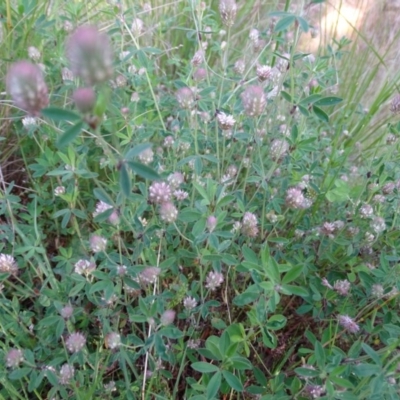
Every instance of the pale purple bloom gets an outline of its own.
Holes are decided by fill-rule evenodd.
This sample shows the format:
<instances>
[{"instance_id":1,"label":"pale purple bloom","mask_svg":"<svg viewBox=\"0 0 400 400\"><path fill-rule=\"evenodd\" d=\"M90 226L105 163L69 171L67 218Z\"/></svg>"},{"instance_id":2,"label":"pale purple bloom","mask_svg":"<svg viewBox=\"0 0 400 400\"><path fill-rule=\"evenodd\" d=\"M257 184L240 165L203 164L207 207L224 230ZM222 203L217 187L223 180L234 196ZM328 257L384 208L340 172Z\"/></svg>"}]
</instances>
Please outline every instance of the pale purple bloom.
<instances>
[{"instance_id":1,"label":"pale purple bloom","mask_svg":"<svg viewBox=\"0 0 400 400\"><path fill-rule=\"evenodd\" d=\"M39 116L41 110L48 105L49 101L47 87L43 77L41 69L37 66L27 61L19 61L13 64L12 64L7 73L6 82L7 91L11 96L16 106L33 116Z\"/></svg>"},{"instance_id":2,"label":"pale purple bloom","mask_svg":"<svg viewBox=\"0 0 400 400\"><path fill-rule=\"evenodd\" d=\"M72 98L78 110L83 114L89 113L89 112L93 111L96 101L96 95L93 89L91 88L79 88L74 91Z\"/></svg>"},{"instance_id":3,"label":"pale purple bloom","mask_svg":"<svg viewBox=\"0 0 400 400\"><path fill-rule=\"evenodd\" d=\"M68 38L66 46L67 57L70 63L71 68L74 74L82 78L88 85L92 85L106 81L112 76L113 70L112 66L113 62L113 57L111 45L107 35L98 31L94 26L87 25L77 28L73 34Z\"/></svg>"},{"instance_id":4,"label":"pale purple bloom","mask_svg":"<svg viewBox=\"0 0 400 400\"><path fill-rule=\"evenodd\" d=\"M69 303L60 310L60 315L66 320L68 320L73 314L74 309L73 308Z\"/></svg>"},{"instance_id":5,"label":"pale purple bloom","mask_svg":"<svg viewBox=\"0 0 400 400\"><path fill-rule=\"evenodd\" d=\"M161 316L160 321L163 326L166 326L172 324L175 318L176 312L172 310L166 310Z\"/></svg>"},{"instance_id":6,"label":"pale purple bloom","mask_svg":"<svg viewBox=\"0 0 400 400\"><path fill-rule=\"evenodd\" d=\"M107 242L107 240L106 239L102 237L97 235L93 235L90 239L90 247L94 253L102 252L106 250Z\"/></svg>"},{"instance_id":7,"label":"pale purple bloom","mask_svg":"<svg viewBox=\"0 0 400 400\"><path fill-rule=\"evenodd\" d=\"M211 271L207 276L206 281L205 287L208 289L210 289L212 291L219 287L220 287L224 280L224 278L222 274L218 272Z\"/></svg>"},{"instance_id":8,"label":"pale purple bloom","mask_svg":"<svg viewBox=\"0 0 400 400\"><path fill-rule=\"evenodd\" d=\"M238 8L235 0L220 0L219 5L219 10L221 18L223 24L229 27L233 25L234 24Z\"/></svg>"},{"instance_id":9,"label":"pale purple bloom","mask_svg":"<svg viewBox=\"0 0 400 400\"><path fill-rule=\"evenodd\" d=\"M191 108L194 104L194 94L192 90L188 87L183 87L179 89L178 89L176 93L176 98L179 104L182 108L187 108L187 109Z\"/></svg>"},{"instance_id":10,"label":"pale purple bloom","mask_svg":"<svg viewBox=\"0 0 400 400\"><path fill-rule=\"evenodd\" d=\"M146 285L151 284L156 282L157 278L160 274L161 273L161 269L157 267L147 267L139 274L138 279L141 284Z\"/></svg>"},{"instance_id":11,"label":"pale purple bloom","mask_svg":"<svg viewBox=\"0 0 400 400\"><path fill-rule=\"evenodd\" d=\"M115 332L111 332L106 335L105 340L106 347L110 349L114 349L118 348L121 344L121 335Z\"/></svg>"},{"instance_id":12,"label":"pale purple bloom","mask_svg":"<svg viewBox=\"0 0 400 400\"><path fill-rule=\"evenodd\" d=\"M70 353L76 353L78 352L84 347L86 343L86 339L84 335L83 334L79 332L75 332L75 333L70 334L65 343L67 348Z\"/></svg>"},{"instance_id":13,"label":"pale purple bloom","mask_svg":"<svg viewBox=\"0 0 400 400\"><path fill-rule=\"evenodd\" d=\"M216 217L211 215L207 218L206 225L207 228L210 233L214 230L217 224L217 219Z\"/></svg>"},{"instance_id":14,"label":"pale purple bloom","mask_svg":"<svg viewBox=\"0 0 400 400\"><path fill-rule=\"evenodd\" d=\"M88 275L96 269L96 265L94 262L87 260L81 259L75 263L75 270L74 268L75 273L79 274L80 275Z\"/></svg>"},{"instance_id":15,"label":"pale purple bloom","mask_svg":"<svg viewBox=\"0 0 400 400\"><path fill-rule=\"evenodd\" d=\"M16 262L13 256L6 254L1 253L0 256L0 272L5 273L9 273L14 274L18 271L18 267Z\"/></svg>"},{"instance_id":16,"label":"pale purple bloom","mask_svg":"<svg viewBox=\"0 0 400 400\"><path fill-rule=\"evenodd\" d=\"M334 290L343 296L347 296L351 286L350 282L347 280L337 280L334 284Z\"/></svg>"},{"instance_id":17,"label":"pale purple bloom","mask_svg":"<svg viewBox=\"0 0 400 400\"><path fill-rule=\"evenodd\" d=\"M249 237L256 237L258 233L258 229L257 224L258 224L256 216L252 213L247 211L244 215L241 226L241 232L245 235Z\"/></svg>"},{"instance_id":18,"label":"pale purple bloom","mask_svg":"<svg viewBox=\"0 0 400 400\"><path fill-rule=\"evenodd\" d=\"M160 205L160 209L159 211L161 220L168 223L171 223L175 222L178 216L178 211L176 207L170 202L165 202L167 203L163 203Z\"/></svg>"},{"instance_id":19,"label":"pale purple bloom","mask_svg":"<svg viewBox=\"0 0 400 400\"><path fill-rule=\"evenodd\" d=\"M93 213L93 217L96 217L101 214L108 210L112 209L113 207L110 205L102 201L98 201L100 202L97 202L95 211Z\"/></svg>"},{"instance_id":20,"label":"pale purple bloom","mask_svg":"<svg viewBox=\"0 0 400 400\"><path fill-rule=\"evenodd\" d=\"M351 333L357 333L360 329L359 325L356 324L352 318L347 315L339 315L338 317L339 323L341 326Z\"/></svg>"},{"instance_id":21,"label":"pale purple bloom","mask_svg":"<svg viewBox=\"0 0 400 400\"><path fill-rule=\"evenodd\" d=\"M61 368L59 374L59 383L62 385L66 385L70 383L74 376L75 370L73 366L68 364L64 364Z\"/></svg>"},{"instance_id":22,"label":"pale purple bloom","mask_svg":"<svg viewBox=\"0 0 400 400\"><path fill-rule=\"evenodd\" d=\"M262 87L252 85L254 86L248 86L242 94L241 96L242 102L245 112L249 116L257 116L261 115L264 110L266 103L266 97Z\"/></svg>"},{"instance_id":23,"label":"pale purple bloom","mask_svg":"<svg viewBox=\"0 0 400 400\"><path fill-rule=\"evenodd\" d=\"M163 182L153 182L149 188L149 201L156 204L160 204L171 201L171 188L167 183Z\"/></svg>"},{"instance_id":24,"label":"pale purple bloom","mask_svg":"<svg viewBox=\"0 0 400 400\"><path fill-rule=\"evenodd\" d=\"M197 301L193 297L187 296L183 301L184 308L188 311L190 311L196 307L197 305Z\"/></svg>"},{"instance_id":25,"label":"pale purple bloom","mask_svg":"<svg viewBox=\"0 0 400 400\"><path fill-rule=\"evenodd\" d=\"M21 350L14 348L10 350L9 350L5 358L6 366L9 368L17 368L24 360L23 354Z\"/></svg>"}]
</instances>

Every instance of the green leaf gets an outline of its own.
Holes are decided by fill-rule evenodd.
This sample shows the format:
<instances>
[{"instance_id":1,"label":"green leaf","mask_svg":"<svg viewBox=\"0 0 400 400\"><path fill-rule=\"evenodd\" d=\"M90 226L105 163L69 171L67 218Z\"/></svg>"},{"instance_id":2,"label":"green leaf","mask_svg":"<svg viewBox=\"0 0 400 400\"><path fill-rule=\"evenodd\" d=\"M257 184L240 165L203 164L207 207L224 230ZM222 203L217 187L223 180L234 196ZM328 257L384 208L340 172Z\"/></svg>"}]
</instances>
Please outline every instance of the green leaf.
<instances>
[{"instance_id":1,"label":"green leaf","mask_svg":"<svg viewBox=\"0 0 400 400\"><path fill-rule=\"evenodd\" d=\"M279 330L283 328L286 325L287 319L285 316L278 314L270 317L267 322L266 327L271 330Z\"/></svg>"},{"instance_id":2,"label":"green leaf","mask_svg":"<svg viewBox=\"0 0 400 400\"><path fill-rule=\"evenodd\" d=\"M280 280L280 276L278 264L274 258L270 256L269 249L267 245L264 245L263 249L261 250L261 254L262 266L265 273L268 278L274 283L278 283Z\"/></svg>"},{"instance_id":3,"label":"green leaf","mask_svg":"<svg viewBox=\"0 0 400 400\"><path fill-rule=\"evenodd\" d=\"M382 364L381 360L379 356L368 344L364 343L362 343L362 348L364 351L377 365L382 366Z\"/></svg>"},{"instance_id":4,"label":"green leaf","mask_svg":"<svg viewBox=\"0 0 400 400\"><path fill-rule=\"evenodd\" d=\"M114 204L110 196L106 193L104 189L100 188L97 188L93 190L94 196L99 200L110 205Z\"/></svg>"},{"instance_id":5,"label":"green leaf","mask_svg":"<svg viewBox=\"0 0 400 400\"><path fill-rule=\"evenodd\" d=\"M299 104L298 106L297 106L299 110L301 113L302 114L307 117L309 117L310 113L307 108Z\"/></svg>"},{"instance_id":6,"label":"green leaf","mask_svg":"<svg viewBox=\"0 0 400 400\"><path fill-rule=\"evenodd\" d=\"M340 386L345 388L352 389L354 386L351 382L346 379L330 374L329 376L329 380L333 383Z\"/></svg>"},{"instance_id":7,"label":"green leaf","mask_svg":"<svg viewBox=\"0 0 400 400\"><path fill-rule=\"evenodd\" d=\"M125 162L127 163L133 172L145 179L153 180L157 180L161 178L160 177L158 173L151 168L143 164L133 161L129 161Z\"/></svg>"},{"instance_id":8,"label":"green leaf","mask_svg":"<svg viewBox=\"0 0 400 400\"><path fill-rule=\"evenodd\" d=\"M260 295L260 291L258 287L255 285L251 285L253 286L248 287L245 292L238 295L233 299L233 304L240 307L254 302Z\"/></svg>"},{"instance_id":9,"label":"green leaf","mask_svg":"<svg viewBox=\"0 0 400 400\"><path fill-rule=\"evenodd\" d=\"M102 117L110 103L110 89L103 87L103 90L98 94L96 103L93 111L94 115L99 116L97 117Z\"/></svg>"},{"instance_id":10,"label":"green leaf","mask_svg":"<svg viewBox=\"0 0 400 400\"><path fill-rule=\"evenodd\" d=\"M210 380L207 386L206 392L207 400L213 400L216 396L220 388L221 384L221 379L222 375L220 371L217 371Z\"/></svg>"},{"instance_id":11,"label":"green leaf","mask_svg":"<svg viewBox=\"0 0 400 400\"><path fill-rule=\"evenodd\" d=\"M11 372L8 376L9 379L12 380L17 380L21 379L29 374L32 370L33 369L28 367L24 367L22 368L16 369Z\"/></svg>"},{"instance_id":12,"label":"green leaf","mask_svg":"<svg viewBox=\"0 0 400 400\"><path fill-rule=\"evenodd\" d=\"M124 159L129 160L130 160L136 156L140 155L142 152L152 147L152 144L150 143L144 143L136 146L129 150L124 157Z\"/></svg>"},{"instance_id":13,"label":"green leaf","mask_svg":"<svg viewBox=\"0 0 400 400\"><path fill-rule=\"evenodd\" d=\"M333 96L332 96L330 97L326 97L316 101L314 104L315 106L319 107L328 106L332 106L340 103L344 100L341 98Z\"/></svg>"},{"instance_id":14,"label":"green leaf","mask_svg":"<svg viewBox=\"0 0 400 400\"><path fill-rule=\"evenodd\" d=\"M309 25L307 21L303 18L299 16L296 17L296 18L300 26L303 31L303 32L307 33L309 30Z\"/></svg>"},{"instance_id":15,"label":"green leaf","mask_svg":"<svg viewBox=\"0 0 400 400\"><path fill-rule=\"evenodd\" d=\"M317 377L320 373L319 371L308 368L302 367L298 367L300 368L295 368L295 372L300 375L302 376L309 377Z\"/></svg>"},{"instance_id":16,"label":"green leaf","mask_svg":"<svg viewBox=\"0 0 400 400\"><path fill-rule=\"evenodd\" d=\"M287 101L292 104L293 103L293 99L291 95L287 92L282 90L281 92L280 92L283 98Z\"/></svg>"},{"instance_id":17,"label":"green leaf","mask_svg":"<svg viewBox=\"0 0 400 400\"><path fill-rule=\"evenodd\" d=\"M57 147L61 149L65 147L71 143L81 132L84 125L84 124L81 120L74 125L67 129L59 138L57 142Z\"/></svg>"},{"instance_id":18,"label":"green leaf","mask_svg":"<svg viewBox=\"0 0 400 400\"><path fill-rule=\"evenodd\" d=\"M42 109L41 114L42 112L42 115L56 122L70 121L74 121L82 119L80 115L72 111L54 107L50 107L48 108Z\"/></svg>"},{"instance_id":19,"label":"green leaf","mask_svg":"<svg viewBox=\"0 0 400 400\"><path fill-rule=\"evenodd\" d=\"M346 181L342 181L344 180L337 179L334 183L336 187L328 191L325 196L326 196L327 200L331 202L341 202L345 201L349 198L350 188Z\"/></svg>"},{"instance_id":20,"label":"green leaf","mask_svg":"<svg viewBox=\"0 0 400 400\"><path fill-rule=\"evenodd\" d=\"M319 341L316 341L314 345L315 349L315 356L317 364L321 370L322 369L323 369L325 365L326 359L325 355L325 351L322 345Z\"/></svg>"},{"instance_id":21,"label":"green leaf","mask_svg":"<svg viewBox=\"0 0 400 400\"><path fill-rule=\"evenodd\" d=\"M379 366L371 364L366 363L355 365L353 369L355 374L360 377L366 377L378 374L381 372L381 368Z\"/></svg>"},{"instance_id":22,"label":"green leaf","mask_svg":"<svg viewBox=\"0 0 400 400\"><path fill-rule=\"evenodd\" d=\"M70 291L69 293L69 297L73 297L77 295L82 292L83 289L86 284L86 280L85 282L80 282L73 287Z\"/></svg>"},{"instance_id":23,"label":"green leaf","mask_svg":"<svg viewBox=\"0 0 400 400\"><path fill-rule=\"evenodd\" d=\"M229 335L227 331L224 331L220 338L219 343L219 347L222 355L226 357L227 355L227 351L231 343Z\"/></svg>"},{"instance_id":24,"label":"green leaf","mask_svg":"<svg viewBox=\"0 0 400 400\"><path fill-rule=\"evenodd\" d=\"M166 337L170 339L177 339L182 337L183 335L182 331L175 327L171 327L165 327L159 330L159 334Z\"/></svg>"},{"instance_id":25,"label":"green leaf","mask_svg":"<svg viewBox=\"0 0 400 400\"><path fill-rule=\"evenodd\" d=\"M112 282L107 280L103 280L95 283L90 287L89 294L92 294L99 291L104 291L109 290L110 285L111 285L113 289L113 284Z\"/></svg>"},{"instance_id":26,"label":"green leaf","mask_svg":"<svg viewBox=\"0 0 400 400\"><path fill-rule=\"evenodd\" d=\"M120 167L120 171L119 181L122 192L125 196L129 198L131 194L131 180L126 167L125 164L122 163Z\"/></svg>"},{"instance_id":27,"label":"green leaf","mask_svg":"<svg viewBox=\"0 0 400 400\"><path fill-rule=\"evenodd\" d=\"M64 230L66 228L70 220L72 214L70 210L66 210L68 211L64 214L61 224L61 226Z\"/></svg>"},{"instance_id":28,"label":"green leaf","mask_svg":"<svg viewBox=\"0 0 400 400\"><path fill-rule=\"evenodd\" d=\"M240 370L249 370L253 368L252 364L251 363L248 359L241 356L235 356L230 358L233 368Z\"/></svg>"},{"instance_id":29,"label":"green leaf","mask_svg":"<svg viewBox=\"0 0 400 400\"><path fill-rule=\"evenodd\" d=\"M206 205L210 204L210 200L206 191L202 186L195 182L193 182L193 185L195 188L203 198L205 201L206 199L207 204L204 205Z\"/></svg>"},{"instance_id":30,"label":"green leaf","mask_svg":"<svg viewBox=\"0 0 400 400\"><path fill-rule=\"evenodd\" d=\"M293 15L289 15L285 17L284 17L277 22L274 28L275 33L276 32L280 32L286 30L289 26L293 24L296 19L297 18Z\"/></svg>"},{"instance_id":31,"label":"green leaf","mask_svg":"<svg viewBox=\"0 0 400 400\"><path fill-rule=\"evenodd\" d=\"M313 104L319 100L320 100L322 96L319 94L313 94L303 99L299 102L299 105L309 106L309 105Z\"/></svg>"},{"instance_id":32,"label":"green leaf","mask_svg":"<svg viewBox=\"0 0 400 400\"><path fill-rule=\"evenodd\" d=\"M299 265L294 267L290 270L290 271L286 273L282 280L282 283L285 284L289 283L293 281L299 277L302 273L303 269L303 265Z\"/></svg>"},{"instance_id":33,"label":"green leaf","mask_svg":"<svg viewBox=\"0 0 400 400\"><path fill-rule=\"evenodd\" d=\"M327 113L326 113L320 108L314 104L312 108L312 109L314 113L317 117L319 119L325 122L329 122L329 117Z\"/></svg>"},{"instance_id":34,"label":"green leaf","mask_svg":"<svg viewBox=\"0 0 400 400\"><path fill-rule=\"evenodd\" d=\"M282 285L282 291L284 291L288 294L293 294L297 296L304 297L308 297L309 293L307 289L299 286L289 285Z\"/></svg>"},{"instance_id":35,"label":"green leaf","mask_svg":"<svg viewBox=\"0 0 400 400\"><path fill-rule=\"evenodd\" d=\"M65 322L63 318L60 318L58 322L56 327L55 334L57 338L61 337L62 333L64 332L65 326Z\"/></svg>"},{"instance_id":36,"label":"green leaf","mask_svg":"<svg viewBox=\"0 0 400 400\"><path fill-rule=\"evenodd\" d=\"M219 370L220 369L216 366L212 364L205 362L196 362L191 364L191 368L199 372L204 373L218 372Z\"/></svg>"},{"instance_id":37,"label":"green leaf","mask_svg":"<svg viewBox=\"0 0 400 400\"><path fill-rule=\"evenodd\" d=\"M224 370L223 369L222 373L226 381L229 385L231 387L235 390L239 392L241 392L244 390L243 385L241 382L235 375L228 371Z\"/></svg>"}]
</instances>

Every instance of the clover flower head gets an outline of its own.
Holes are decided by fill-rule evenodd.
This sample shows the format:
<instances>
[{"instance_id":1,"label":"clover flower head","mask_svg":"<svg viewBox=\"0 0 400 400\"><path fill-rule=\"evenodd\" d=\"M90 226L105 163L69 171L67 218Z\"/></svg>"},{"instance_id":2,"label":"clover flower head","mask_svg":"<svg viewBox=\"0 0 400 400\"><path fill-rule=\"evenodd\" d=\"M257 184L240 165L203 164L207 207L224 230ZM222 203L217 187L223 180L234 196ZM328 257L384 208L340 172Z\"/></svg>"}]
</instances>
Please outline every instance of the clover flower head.
<instances>
[{"instance_id":1,"label":"clover flower head","mask_svg":"<svg viewBox=\"0 0 400 400\"><path fill-rule=\"evenodd\" d=\"M18 266L13 256L6 254L1 253L0 256L0 272L5 273L16 274L18 270Z\"/></svg>"},{"instance_id":2,"label":"clover flower head","mask_svg":"<svg viewBox=\"0 0 400 400\"><path fill-rule=\"evenodd\" d=\"M6 366L9 368L17 368L24 360L23 354L21 350L14 348L10 350L9 350L5 358Z\"/></svg>"},{"instance_id":3,"label":"clover flower head","mask_svg":"<svg viewBox=\"0 0 400 400\"><path fill-rule=\"evenodd\" d=\"M183 300L183 304L184 308L188 311L190 311L196 307L197 305L197 300L192 297L188 296Z\"/></svg>"},{"instance_id":4,"label":"clover flower head","mask_svg":"<svg viewBox=\"0 0 400 400\"><path fill-rule=\"evenodd\" d=\"M82 78L89 86L106 81L111 78L113 71L112 65L113 63L113 55L110 41L107 35L98 31L96 27L89 25L85 25L76 29L69 37L67 41L66 48L67 57L70 63L71 69L75 76Z\"/></svg>"},{"instance_id":5,"label":"clover flower head","mask_svg":"<svg viewBox=\"0 0 400 400\"><path fill-rule=\"evenodd\" d=\"M351 286L350 282L347 280L337 280L334 284L333 289L337 292L343 296L347 296Z\"/></svg>"},{"instance_id":6,"label":"clover flower head","mask_svg":"<svg viewBox=\"0 0 400 400\"><path fill-rule=\"evenodd\" d=\"M67 348L70 353L76 353L80 351L84 347L86 343L86 339L84 335L80 332L76 332L69 335L65 343Z\"/></svg>"},{"instance_id":7,"label":"clover flower head","mask_svg":"<svg viewBox=\"0 0 400 400\"><path fill-rule=\"evenodd\" d=\"M359 325L355 323L355 322L350 316L346 315L339 315L338 317L339 323L341 326L351 333L357 333L360 329Z\"/></svg>"},{"instance_id":8,"label":"clover flower head","mask_svg":"<svg viewBox=\"0 0 400 400\"><path fill-rule=\"evenodd\" d=\"M149 201L155 204L162 204L171 200L171 186L164 182L154 182L150 185L149 190Z\"/></svg>"},{"instance_id":9,"label":"clover flower head","mask_svg":"<svg viewBox=\"0 0 400 400\"><path fill-rule=\"evenodd\" d=\"M62 385L66 385L70 383L74 376L75 372L75 370L73 366L68 364L64 364L60 369L59 376L59 383Z\"/></svg>"},{"instance_id":10,"label":"clover flower head","mask_svg":"<svg viewBox=\"0 0 400 400\"><path fill-rule=\"evenodd\" d=\"M223 112L219 112L217 115L217 120L219 127L223 130L228 130L232 129L236 121L235 120L232 115L229 115Z\"/></svg>"},{"instance_id":11,"label":"clover flower head","mask_svg":"<svg viewBox=\"0 0 400 400\"><path fill-rule=\"evenodd\" d=\"M242 102L245 112L249 116L258 116L262 114L264 110L266 103L266 97L263 88L259 86L252 85L247 87L241 96Z\"/></svg>"},{"instance_id":12,"label":"clover flower head","mask_svg":"<svg viewBox=\"0 0 400 400\"><path fill-rule=\"evenodd\" d=\"M112 333L108 333L105 338L105 343L106 347L113 350L114 349L118 348L121 344L121 338L120 334L115 332L110 332Z\"/></svg>"},{"instance_id":13,"label":"clover flower head","mask_svg":"<svg viewBox=\"0 0 400 400\"><path fill-rule=\"evenodd\" d=\"M16 106L20 108L32 116L39 116L42 109L47 106L49 102L47 85L44 80L40 67L27 61L18 61L9 68L6 78L6 85L7 91L11 96Z\"/></svg>"},{"instance_id":14,"label":"clover flower head","mask_svg":"<svg viewBox=\"0 0 400 400\"><path fill-rule=\"evenodd\" d=\"M219 10L221 19L224 25L228 26L229 27L233 25L235 21L238 8L235 0L220 0L219 5Z\"/></svg>"},{"instance_id":15,"label":"clover flower head","mask_svg":"<svg viewBox=\"0 0 400 400\"><path fill-rule=\"evenodd\" d=\"M222 273L212 271L207 275L205 287L210 290L213 291L219 287L220 287L224 280Z\"/></svg>"},{"instance_id":16,"label":"clover flower head","mask_svg":"<svg viewBox=\"0 0 400 400\"><path fill-rule=\"evenodd\" d=\"M172 202L165 202L160 205L160 209L159 211L161 220L168 223L172 223L175 222L178 216L178 211L177 209Z\"/></svg>"}]
</instances>

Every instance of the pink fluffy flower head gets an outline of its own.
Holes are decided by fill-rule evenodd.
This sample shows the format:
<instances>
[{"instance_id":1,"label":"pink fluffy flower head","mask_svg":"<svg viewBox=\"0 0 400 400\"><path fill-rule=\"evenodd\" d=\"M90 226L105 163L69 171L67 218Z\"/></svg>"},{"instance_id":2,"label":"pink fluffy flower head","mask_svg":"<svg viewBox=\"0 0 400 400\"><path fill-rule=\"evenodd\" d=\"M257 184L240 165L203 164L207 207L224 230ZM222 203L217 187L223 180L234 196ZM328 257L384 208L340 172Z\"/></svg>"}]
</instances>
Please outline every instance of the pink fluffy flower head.
<instances>
[{"instance_id":1,"label":"pink fluffy flower head","mask_svg":"<svg viewBox=\"0 0 400 400\"><path fill-rule=\"evenodd\" d=\"M67 57L70 63L71 68L74 75L81 77L88 85L92 85L106 81L112 76L113 72L112 64L113 60L112 50L109 39L107 35L98 31L96 27L89 25L78 27L73 34L69 36L66 47L67 51Z\"/></svg>"},{"instance_id":2,"label":"pink fluffy flower head","mask_svg":"<svg viewBox=\"0 0 400 400\"><path fill-rule=\"evenodd\" d=\"M236 0L220 0L219 6L219 10L221 18L223 24L229 27L233 25L235 21L237 12L237 5L235 1Z\"/></svg>"},{"instance_id":3,"label":"pink fluffy flower head","mask_svg":"<svg viewBox=\"0 0 400 400\"><path fill-rule=\"evenodd\" d=\"M22 351L18 349L14 348L7 353L5 358L6 366L9 368L16 368L22 363L24 359Z\"/></svg>"},{"instance_id":4,"label":"pink fluffy flower head","mask_svg":"<svg viewBox=\"0 0 400 400\"><path fill-rule=\"evenodd\" d=\"M96 95L93 89L91 88L79 88L74 91L73 95L73 99L76 106L79 111L84 114L89 113L92 111L95 105L96 101Z\"/></svg>"},{"instance_id":5,"label":"pink fluffy flower head","mask_svg":"<svg viewBox=\"0 0 400 400\"><path fill-rule=\"evenodd\" d=\"M81 333L80 332L76 332L71 334L70 334L65 343L67 348L70 353L76 353L80 351L85 345L86 344L86 340L85 336Z\"/></svg>"},{"instance_id":6,"label":"pink fluffy flower head","mask_svg":"<svg viewBox=\"0 0 400 400\"><path fill-rule=\"evenodd\" d=\"M352 333L357 333L360 329L359 325L349 316L347 315L340 315L338 316L339 324L349 332Z\"/></svg>"},{"instance_id":7,"label":"pink fluffy flower head","mask_svg":"<svg viewBox=\"0 0 400 400\"><path fill-rule=\"evenodd\" d=\"M48 96L48 90L41 71L39 67L27 61L19 61L13 64L12 64L7 73L6 82L7 91L11 96L16 106L22 109L32 116L39 116L41 109L47 106L49 101Z\"/></svg>"},{"instance_id":8,"label":"pink fluffy flower head","mask_svg":"<svg viewBox=\"0 0 400 400\"><path fill-rule=\"evenodd\" d=\"M176 98L179 104L182 108L190 109L194 104L194 94L192 90L188 87L183 87L179 89L178 89L176 93Z\"/></svg>"},{"instance_id":9,"label":"pink fluffy flower head","mask_svg":"<svg viewBox=\"0 0 400 400\"><path fill-rule=\"evenodd\" d=\"M245 112L249 116L259 116L263 111L265 107L266 103L266 97L262 87L254 85L250 85L252 86L248 86L241 96L242 102Z\"/></svg>"},{"instance_id":10,"label":"pink fluffy flower head","mask_svg":"<svg viewBox=\"0 0 400 400\"><path fill-rule=\"evenodd\" d=\"M162 220L167 223L171 223L175 222L178 216L178 211L177 209L172 202L167 202L162 204L161 203L160 209L159 211L161 220Z\"/></svg>"},{"instance_id":11,"label":"pink fluffy flower head","mask_svg":"<svg viewBox=\"0 0 400 400\"><path fill-rule=\"evenodd\" d=\"M149 201L155 204L162 204L171 200L172 193L171 192L171 186L164 182L154 182L150 185L149 190Z\"/></svg>"}]
</instances>

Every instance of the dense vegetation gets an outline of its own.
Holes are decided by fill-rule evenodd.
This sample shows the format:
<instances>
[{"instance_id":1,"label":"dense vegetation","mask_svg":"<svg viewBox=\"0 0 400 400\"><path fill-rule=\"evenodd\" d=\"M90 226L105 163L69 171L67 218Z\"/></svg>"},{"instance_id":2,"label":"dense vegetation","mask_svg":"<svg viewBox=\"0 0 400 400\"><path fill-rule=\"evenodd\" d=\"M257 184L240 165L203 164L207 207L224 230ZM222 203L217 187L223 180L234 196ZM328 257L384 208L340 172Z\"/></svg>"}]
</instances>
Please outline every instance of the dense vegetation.
<instances>
[{"instance_id":1,"label":"dense vegetation","mask_svg":"<svg viewBox=\"0 0 400 400\"><path fill-rule=\"evenodd\" d=\"M152 2L147 4L29 0L8 0L0 6L0 146L0 399L209 399L399 399L400 391L399 240L400 182L398 113L400 98L395 94L397 75L380 76L385 57L367 41L359 54L360 39L334 38L316 54L305 53L297 43L306 32L319 33L297 2L215 1ZM323 1L313 0L307 7L323 7Z\"/></svg>"}]
</instances>

